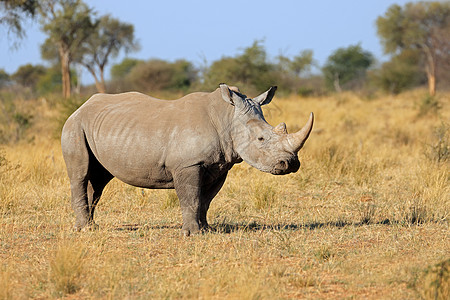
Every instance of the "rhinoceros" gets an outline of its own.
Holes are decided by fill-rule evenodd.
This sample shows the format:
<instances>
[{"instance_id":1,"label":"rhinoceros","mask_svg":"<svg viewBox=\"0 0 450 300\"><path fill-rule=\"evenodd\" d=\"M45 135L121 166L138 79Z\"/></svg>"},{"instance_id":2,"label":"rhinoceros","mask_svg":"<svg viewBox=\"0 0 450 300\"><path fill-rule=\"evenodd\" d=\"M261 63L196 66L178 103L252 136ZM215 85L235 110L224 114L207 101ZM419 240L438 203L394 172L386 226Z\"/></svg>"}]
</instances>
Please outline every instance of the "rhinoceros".
<instances>
[{"instance_id":1,"label":"rhinoceros","mask_svg":"<svg viewBox=\"0 0 450 300\"><path fill-rule=\"evenodd\" d=\"M116 94L95 94L68 118L62 130L61 145L70 181L72 205L76 218L75 229L90 228L97 226L94 222L94 211L105 186L114 177L132 186L154 189L175 189L178 196L182 214L182 234L190 235L208 227L207 212L211 202L223 185L232 166L243 161L264 172L279 175L295 172L301 167L297 154L312 131L314 116L312 112L306 125L296 133L288 134L285 123L273 127L266 122L261 107L271 101L277 88L273 87L255 98L249 98L240 92L238 88L221 84L213 93L201 92L191 93L177 100L161 100L136 92Z\"/></svg>"}]
</instances>

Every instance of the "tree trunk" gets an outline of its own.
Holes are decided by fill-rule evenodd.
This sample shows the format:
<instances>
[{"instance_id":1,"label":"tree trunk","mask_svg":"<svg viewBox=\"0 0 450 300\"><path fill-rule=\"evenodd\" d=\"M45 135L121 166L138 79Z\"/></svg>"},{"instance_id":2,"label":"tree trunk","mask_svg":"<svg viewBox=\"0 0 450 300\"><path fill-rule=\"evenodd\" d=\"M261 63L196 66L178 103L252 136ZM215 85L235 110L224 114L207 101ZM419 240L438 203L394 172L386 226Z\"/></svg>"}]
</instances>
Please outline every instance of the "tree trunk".
<instances>
[{"instance_id":1,"label":"tree trunk","mask_svg":"<svg viewBox=\"0 0 450 300\"><path fill-rule=\"evenodd\" d=\"M428 82L429 93L431 97L435 96L436 90L436 61L431 50L427 45L423 45L423 47L426 57L426 71Z\"/></svg>"},{"instance_id":2,"label":"tree trunk","mask_svg":"<svg viewBox=\"0 0 450 300\"><path fill-rule=\"evenodd\" d=\"M96 88L99 93L104 93L106 92L104 82L100 81L96 78L95 77L95 82Z\"/></svg>"},{"instance_id":3,"label":"tree trunk","mask_svg":"<svg viewBox=\"0 0 450 300\"><path fill-rule=\"evenodd\" d=\"M104 93L106 92L105 87L105 85L103 77L103 72L101 72L101 80L98 78L94 68L90 65L86 64L83 64L91 74L94 78L97 91L100 93Z\"/></svg>"},{"instance_id":4,"label":"tree trunk","mask_svg":"<svg viewBox=\"0 0 450 300\"><path fill-rule=\"evenodd\" d=\"M101 92L99 89L99 92L104 93L106 92L106 87L104 77L104 72L103 68L100 68L100 77L101 83L100 81L101 87Z\"/></svg>"},{"instance_id":5,"label":"tree trunk","mask_svg":"<svg viewBox=\"0 0 450 300\"><path fill-rule=\"evenodd\" d=\"M339 75L338 73L334 73L334 87L336 91L336 92L341 93L342 91L341 86L340 88Z\"/></svg>"},{"instance_id":6,"label":"tree trunk","mask_svg":"<svg viewBox=\"0 0 450 300\"><path fill-rule=\"evenodd\" d=\"M70 65L70 53L64 46L60 46L59 49L60 59L61 63L62 83L62 88L63 96L65 99L69 98L71 94Z\"/></svg>"},{"instance_id":7,"label":"tree trunk","mask_svg":"<svg viewBox=\"0 0 450 300\"><path fill-rule=\"evenodd\" d=\"M429 93L431 97L435 96L436 90L436 81L435 74L427 74L428 79L428 83Z\"/></svg>"}]
</instances>

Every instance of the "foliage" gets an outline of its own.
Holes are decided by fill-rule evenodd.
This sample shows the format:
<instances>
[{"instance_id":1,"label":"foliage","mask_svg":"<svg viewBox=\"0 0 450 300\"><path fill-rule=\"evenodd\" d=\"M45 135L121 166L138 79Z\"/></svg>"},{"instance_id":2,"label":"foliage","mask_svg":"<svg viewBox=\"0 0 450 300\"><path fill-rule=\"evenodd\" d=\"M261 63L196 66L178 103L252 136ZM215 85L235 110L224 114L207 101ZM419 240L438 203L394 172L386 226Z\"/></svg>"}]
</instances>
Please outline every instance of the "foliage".
<instances>
[{"instance_id":1,"label":"foliage","mask_svg":"<svg viewBox=\"0 0 450 300\"><path fill-rule=\"evenodd\" d=\"M194 68L190 62L183 60L179 60L173 63L161 60L150 60L144 63L137 64L130 72L127 78L132 84L134 88L140 91L159 91L163 90L170 91L177 91L189 88L196 79L196 73Z\"/></svg>"},{"instance_id":2,"label":"foliage","mask_svg":"<svg viewBox=\"0 0 450 300\"><path fill-rule=\"evenodd\" d=\"M437 97L435 96L428 95L424 97L423 97L419 103L419 108L418 117L423 117L429 114L434 115L436 115L441 108L441 104L439 102Z\"/></svg>"},{"instance_id":3,"label":"foliage","mask_svg":"<svg viewBox=\"0 0 450 300\"><path fill-rule=\"evenodd\" d=\"M420 294L423 299L430 300L444 300L450 298L450 259L447 259L427 268L423 273L416 283L415 286L417 290Z\"/></svg>"},{"instance_id":4,"label":"foliage","mask_svg":"<svg viewBox=\"0 0 450 300\"><path fill-rule=\"evenodd\" d=\"M430 2L425 2L421 1L416 3L407 3L404 7L394 4L387 11L384 16L379 16L376 22L377 26L377 32L381 40L385 53L396 54L406 49L417 49L423 58L425 71L427 73L430 96L434 96L437 71L439 64L450 61L450 2L446 1L440 2L436 1Z\"/></svg>"},{"instance_id":5,"label":"foliage","mask_svg":"<svg viewBox=\"0 0 450 300\"><path fill-rule=\"evenodd\" d=\"M42 25L42 29L48 36L41 49L42 54L44 59L53 60L54 62L56 52L58 54L61 68L62 78L63 96L66 98L70 97L71 91L70 66L74 58L78 55L83 43L93 32L97 24L92 19L92 10L84 3L80 0L43 0L39 10L42 17L41 21Z\"/></svg>"},{"instance_id":6,"label":"foliage","mask_svg":"<svg viewBox=\"0 0 450 300\"><path fill-rule=\"evenodd\" d=\"M412 50L404 50L400 53L392 57L390 61L383 63L380 69L374 71L373 78L376 85L386 92L397 94L409 88L416 86L424 81L424 75L418 63L420 60L419 52Z\"/></svg>"},{"instance_id":7,"label":"foliage","mask_svg":"<svg viewBox=\"0 0 450 300\"><path fill-rule=\"evenodd\" d=\"M23 26L24 19L28 17L34 18L38 6L40 1L34 0L2 0L0 3L0 12L3 12L0 16L0 25L5 24L8 28L9 32L14 34L19 38L24 37L25 33Z\"/></svg>"},{"instance_id":8,"label":"foliage","mask_svg":"<svg viewBox=\"0 0 450 300\"><path fill-rule=\"evenodd\" d=\"M134 25L120 22L120 21L107 15L100 18L96 27L96 28L82 44L74 60L82 65L91 73L95 80L98 91L104 93L106 90L105 86L104 71L106 65L110 59L117 56L122 49L126 52L135 51L140 47L134 37Z\"/></svg>"},{"instance_id":9,"label":"foliage","mask_svg":"<svg viewBox=\"0 0 450 300\"><path fill-rule=\"evenodd\" d=\"M364 82L367 69L373 64L374 60L373 55L369 52L362 49L360 45L355 45L345 48L340 48L333 52L328 58L322 70L327 86L330 88L335 87L333 88L339 93L343 88L359 85Z\"/></svg>"},{"instance_id":10,"label":"foliage","mask_svg":"<svg viewBox=\"0 0 450 300\"><path fill-rule=\"evenodd\" d=\"M310 71L312 66L315 64L313 57L313 51L308 49L309 50L302 50L299 54L295 56L291 59L283 55L279 55L277 59L278 59L278 67L284 72L291 72L299 78L302 74Z\"/></svg>"},{"instance_id":11,"label":"foliage","mask_svg":"<svg viewBox=\"0 0 450 300\"><path fill-rule=\"evenodd\" d=\"M433 142L427 146L428 148L425 154L428 159L433 162L439 163L446 162L450 160L450 125L443 122L440 126L434 129L433 136Z\"/></svg>"},{"instance_id":12,"label":"foliage","mask_svg":"<svg viewBox=\"0 0 450 300\"><path fill-rule=\"evenodd\" d=\"M129 58L124 58L121 63L116 64L111 67L111 76L113 80L122 79L124 79L137 64L144 62L142 61L137 59Z\"/></svg>"},{"instance_id":13,"label":"foliage","mask_svg":"<svg viewBox=\"0 0 450 300\"><path fill-rule=\"evenodd\" d=\"M4 69L0 69L0 89L5 86L10 82L10 76Z\"/></svg>"},{"instance_id":14,"label":"foliage","mask_svg":"<svg viewBox=\"0 0 450 300\"><path fill-rule=\"evenodd\" d=\"M46 72L46 68L42 65L38 65L34 66L30 64L25 64L27 65L20 66L18 69L11 77L15 82L25 87L28 87L34 90L36 89L36 86L42 76L44 76Z\"/></svg>"},{"instance_id":15,"label":"foliage","mask_svg":"<svg viewBox=\"0 0 450 300\"><path fill-rule=\"evenodd\" d=\"M40 77L36 85L36 88L40 95L46 95L52 93L61 92L62 88L61 69L58 64L48 68L47 67L45 74ZM73 84L75 83L76 77L72 73L71 79Z\"/></svg>"},{"instance_id":16,"label":"foliage","mask_svg":"<svg viewBox=\"0 0 450 300\"><path fill-rule=\"evenodd\" d=\"M241 54L234 58L229 57L225 57L215 62L209 67L204 76L205 81L204 83L206 88L210 90L216 88L218 83L225 82L234 85L251 92L256 92L267 89L270 85L275 85L276 81L274 77L274 65L268 61L265 49L261 43L261 41L254 41L251 47L245 48Z\"/></svg>"}]
</instances>

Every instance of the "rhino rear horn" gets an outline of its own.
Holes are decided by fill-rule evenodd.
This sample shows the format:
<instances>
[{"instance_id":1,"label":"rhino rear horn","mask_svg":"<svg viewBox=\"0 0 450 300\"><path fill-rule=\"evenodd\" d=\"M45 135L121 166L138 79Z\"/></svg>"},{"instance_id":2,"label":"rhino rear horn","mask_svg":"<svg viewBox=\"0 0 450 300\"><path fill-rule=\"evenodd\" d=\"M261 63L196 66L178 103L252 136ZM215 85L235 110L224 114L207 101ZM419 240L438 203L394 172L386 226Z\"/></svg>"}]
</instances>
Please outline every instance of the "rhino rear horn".
<instances>
[{"instance_id":1,"label":"rhino rear horn","mask_svg":"<svg viewBox=\"0 0 450 300\"><path fill-rule=\"evenodd\" d=\"M290 147L293 152L298 152L303 146L305 142L308 138L312 130L313 125L314 121L314 115L311 111L308 122L306 124L302 129L295 133L287 135L287 140Z\"/></svg>"}]
</instances>

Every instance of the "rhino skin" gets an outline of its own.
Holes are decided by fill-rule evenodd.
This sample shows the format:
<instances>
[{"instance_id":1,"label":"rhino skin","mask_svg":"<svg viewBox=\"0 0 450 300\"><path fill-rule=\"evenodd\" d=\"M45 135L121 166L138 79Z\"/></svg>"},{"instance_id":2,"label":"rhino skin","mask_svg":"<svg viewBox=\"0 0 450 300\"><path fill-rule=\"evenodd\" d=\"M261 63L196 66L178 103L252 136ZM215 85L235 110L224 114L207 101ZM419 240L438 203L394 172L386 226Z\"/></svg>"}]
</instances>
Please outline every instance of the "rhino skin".
<instances>
[{"instance_id":1,"label":"rhino skin","mask_svg":"<svg viewBox=\"0 0 450 300\"><path fill-rule=\"evenodd\" d=\"M301 166L297 155L312 130L314 117L312 112L307 123L298 133L288 134L284 122L274 128L266 122L260 107L271 102L276 90L276 86L252 99L248 98L236 88L221 84L213 93L199 92L189 94L177 100L161 100L136 92L116 94L95 94L69 117L62 130L61 145L70 181L72 204L76 218L75 230L94 227L94 210L106 185L114 176L126 183L137 187L156 189L175 189L180 203L183 221L182 230L183 235L190 235L208 227L207 212L212 200L222 187L232 166L243 161L264 172L280 175L296 172Z\"/></svg>"}]
</instances>

